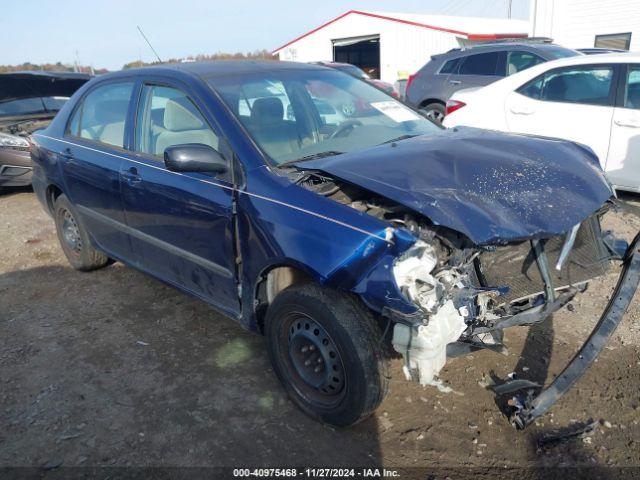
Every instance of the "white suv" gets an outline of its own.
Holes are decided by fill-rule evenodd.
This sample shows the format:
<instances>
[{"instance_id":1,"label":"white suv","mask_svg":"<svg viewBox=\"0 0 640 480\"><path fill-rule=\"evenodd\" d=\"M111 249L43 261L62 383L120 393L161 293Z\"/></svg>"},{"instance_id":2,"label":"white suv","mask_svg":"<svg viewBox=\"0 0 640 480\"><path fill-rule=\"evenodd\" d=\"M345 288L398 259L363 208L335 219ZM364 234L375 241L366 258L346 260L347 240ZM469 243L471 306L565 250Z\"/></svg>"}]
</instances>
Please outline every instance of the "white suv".
<instances>
[{"instance_id":1,"label":"white suv","mask_svg":"<svg viewBox=\"0 0 640 480\"><path fill-rule=\"evenodd\" d=\"M640 55L631 53L566 58L541 64L482 88L462 90L455 94L447 104L448 114L444 122L445 127L470 126L510 132L531 134L567 139L589 146L596 154L611 183L618 189L640 192Z\"/></svg>"}]
</instances>

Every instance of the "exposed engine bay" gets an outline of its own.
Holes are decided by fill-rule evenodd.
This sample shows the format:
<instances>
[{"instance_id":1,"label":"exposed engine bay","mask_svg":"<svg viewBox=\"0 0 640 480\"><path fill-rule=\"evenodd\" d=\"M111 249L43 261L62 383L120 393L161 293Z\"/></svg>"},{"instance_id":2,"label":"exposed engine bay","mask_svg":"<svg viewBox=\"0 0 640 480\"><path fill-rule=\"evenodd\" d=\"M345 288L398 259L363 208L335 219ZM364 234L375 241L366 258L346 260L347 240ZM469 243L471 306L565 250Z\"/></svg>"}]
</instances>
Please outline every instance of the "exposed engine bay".
<instances>
[{"instance_id":1,"label":"exposed engine bay","mask_svg":"<svg viewBox=\"0 0 640 480\"><path fill-rule=\"evenodd\" d=\"M396 323L393 332L393 348L403 356L405 376L424 385L440 385L438 374L449 356L465 354L477 349L485 348L505 352L502 330L507 327L540 322L569 301L577 293L584 290L589 280L605 273L612 258L620 257L618 251L605 243L599 220L606 208L586 220L565 236L500 245L478 247L456 231L433 225L428 219L409 209L355 186L315 172L303 171L295 180L298 184L319 194L388 222L394 227L406 229L419 239L394 262L393 275L402 294L423 312L422 324L414 326Z\"/></svg>"}]
</instances>

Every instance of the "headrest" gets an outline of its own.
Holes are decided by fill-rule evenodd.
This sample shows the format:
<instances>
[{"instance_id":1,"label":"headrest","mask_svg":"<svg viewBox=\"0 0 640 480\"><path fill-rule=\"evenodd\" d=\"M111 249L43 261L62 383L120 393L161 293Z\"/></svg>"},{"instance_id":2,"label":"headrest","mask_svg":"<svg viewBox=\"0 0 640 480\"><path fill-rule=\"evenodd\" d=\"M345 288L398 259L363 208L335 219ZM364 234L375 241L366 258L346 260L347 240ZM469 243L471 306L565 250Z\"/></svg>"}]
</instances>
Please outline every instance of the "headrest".
<instances>
[{"instance_id":1,"label":"headrest","mask_svg":"<svg viewBox=\"0 0 640 480\"><path fill-rule=\"evenodd\" d=\"M252 106L251 117L253 120L259 124L268 124L282 121L284 114L284 108L280 99L276 97L263 97L255 100Z\"/></svg>"},{"instance_id":2,"label":"headrest","mask_svg":"<svg viewBox=\"0 0 640 480\"><path fill-rule=\"evenodd\" d=\"M127 112L129 100L104 100L106 101L97 102L94 107L94 120L96 124L109 124L121 122L124 122Z\"/></svg>"},{"instance_id":3,"label":"headrest","mask_svg":"<svg viewBox=\"0 0 640 480\"><path fill-rule=\"evenodd\" d=\"M174 131L197 130L205 128L205 126L200 118L199 118L187 108L174 100L168 100L165 106L163 124L164 122L164 128Z\"/></svg>"}]
</instances>

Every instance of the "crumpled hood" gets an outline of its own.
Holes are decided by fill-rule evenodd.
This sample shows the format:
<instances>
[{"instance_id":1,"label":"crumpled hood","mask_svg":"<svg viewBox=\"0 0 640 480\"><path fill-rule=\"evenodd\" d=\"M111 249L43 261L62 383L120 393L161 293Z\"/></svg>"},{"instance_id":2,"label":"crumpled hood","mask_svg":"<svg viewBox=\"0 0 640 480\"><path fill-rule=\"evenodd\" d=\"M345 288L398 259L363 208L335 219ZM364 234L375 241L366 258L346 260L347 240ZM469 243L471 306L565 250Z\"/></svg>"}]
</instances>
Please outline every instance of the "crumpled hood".
<instances>
[{"instance_id":1,"label":"crumpled hood","mask_svg":"<svg viewBox=\"0 0 640 480\"><path fill-rule=\"evenodd\" d=\"M614 194L602 171L594 154L587 148L567 141L521 135L507 134L465 127L453 129L337 156L298 163L297 168L318 170L376 193L425 215L434 223L461 232L477 245L499 244L513 241L554 236L564 233L600 208Z\"/></svg>"}]
</instances>

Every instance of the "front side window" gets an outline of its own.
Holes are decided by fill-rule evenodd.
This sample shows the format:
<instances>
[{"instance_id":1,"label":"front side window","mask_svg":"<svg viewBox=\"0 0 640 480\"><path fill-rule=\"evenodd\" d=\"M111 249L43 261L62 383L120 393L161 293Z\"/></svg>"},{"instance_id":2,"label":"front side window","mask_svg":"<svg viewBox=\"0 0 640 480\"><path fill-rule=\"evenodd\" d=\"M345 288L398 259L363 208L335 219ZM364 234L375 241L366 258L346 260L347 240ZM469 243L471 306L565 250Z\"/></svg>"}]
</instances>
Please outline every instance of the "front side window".
<instances>
[{"instance_id":1,"label":"front side window","mask_svg":"<svg viewBox=\"0 0 640 480\"><path fill-rule=\"evenodd\" d=\"M135 147L137 151L155 156L162 157L166 148L171 146L192 143L208 145L217 150L218 146L218 139L196 106L182 91L170 87L154 85L145 85L142 90L141 99L137 114Z\"/></svg>"},{"instance_id":2,"label":"front side window","mask_svg":"<svg viewBox=\"0 0 640 480\"><path fill-rule=\"evenodd\" d=\"M610 104L610 95L613 77L613 68L606 66L593 66L589 67L577 67L547 72L544 78L540 98L542 100L557 102L565 102L605 106Z\"/></svg>"},{"instance_id":3,"label":"front side window","mask_svg":"<svg viewBox=\"0 0 640 480\"><path fill-rule=\"evenodd\" d=\"M640 109L640 66L634 66L629 68L624 103L625 108Z\"/></svg>"},{"instance_id":4,"label":"front side window","mask_svg":"<svg viewBox=\"0 0 640 480\"><path fill-rule=\"evenodd\" d=\"M507 56L507 74L508 76L527 69L545 61L545 60L533 53L522 51L510 51Z\"/></svg>"},{"instance_id":5,"label":"front side window","mask_svg":"<svg viewBox=\"0 0 640 480\"><path fill-rule=\"evenodd\" d=\"M474 75L493 76L498 75L498 67L501 53L497 52L469 55L468 57L464 58L459 68L459 75Z\"/></svg>"},{"instance_id":6,"label":"front side window","mask_svg":"<svg viewBox=\"0 0 640 480\"><path fill-rule=\"evenodd\" d=\"M274 163L278 164L321 155L335 155L367 148L390 141L440 131L439 127L373 86L349 75L336 71L310 69L306 70L284 70L239 76L233 75L211 79L210 83L263 151Z\"/></svg>"},{"instance_id":7,"label":"front side window","mask_svg":"<svg viewBox=\"0 0 640 480\"><path fill-rule=\"evenodd\" d=\"M124 142L125 123L130 99L133 88L133 82L107 84L97 87L86 96L75 111L67 130L69 134L94 141L123 148Z\"/></svg>"}]
</instances>

